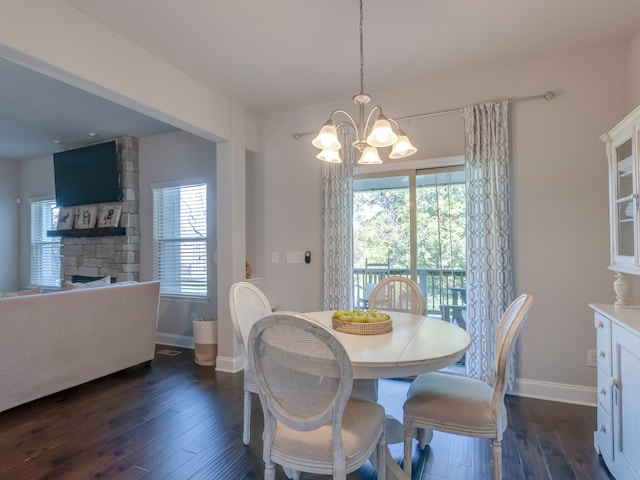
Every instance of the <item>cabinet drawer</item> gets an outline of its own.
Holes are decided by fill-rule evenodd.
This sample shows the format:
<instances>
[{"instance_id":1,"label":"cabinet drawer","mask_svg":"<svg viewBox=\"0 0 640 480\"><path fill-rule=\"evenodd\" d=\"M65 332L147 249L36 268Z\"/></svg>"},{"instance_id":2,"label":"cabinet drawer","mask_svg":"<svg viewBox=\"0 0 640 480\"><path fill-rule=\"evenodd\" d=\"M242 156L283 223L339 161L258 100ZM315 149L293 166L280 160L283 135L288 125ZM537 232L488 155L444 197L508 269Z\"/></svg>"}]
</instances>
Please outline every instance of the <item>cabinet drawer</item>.
<instances>
[{"instance_id":1,"label":"cabinet drawer","mask_svg":"<svg viewBox=\"0 0 640 480\"><path fill-rule=\"evenodd\" d=\"M612 368L611 357L611 337L605 331L597 330L597 343L596 347L597 361L598 368L602 369L603 373L610 377L611 377Z\"/></svg>"},{"instance_id":2,"label":"cabinet drawer","mask_svg":"<svg viewBox=\"0 0 640 480\"><path fill-rule=\"evenodd\" d=\"M611 376L605 372L600 368L598 368L597 375L597 395L598 399L599 407L604 409L608 415L611 415L612 409Z\"/></svg>"},{"instance_id":3,"label":"cabinet drawer","mask_svg":"<svg viewBox=\"0 0 640 480\"><path fill-rule=\"evenodd\" d=\"M597 425L595 435L599 444L600 450L604 450L606 455L610 457L613 451L613 435L611 417L601 408L597 408Z\"/></svg>"}]
</instances>

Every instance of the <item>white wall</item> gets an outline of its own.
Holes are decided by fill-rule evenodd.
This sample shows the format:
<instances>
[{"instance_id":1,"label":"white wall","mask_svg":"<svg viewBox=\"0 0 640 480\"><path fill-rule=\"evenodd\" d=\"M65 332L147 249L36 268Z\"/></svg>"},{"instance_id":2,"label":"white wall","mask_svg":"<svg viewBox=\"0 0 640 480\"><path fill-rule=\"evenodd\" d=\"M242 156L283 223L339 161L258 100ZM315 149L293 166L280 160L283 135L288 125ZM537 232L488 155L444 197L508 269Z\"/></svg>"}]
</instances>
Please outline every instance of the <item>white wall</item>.
<instances>
[{"instance_id":1,"label":"white wall","mask_svg":"<svg viewBox=\"0 0 640 480\"><path fill-rule=\"evenodd\" d=\"M141 252L141 280L153 279L152 184L202 178L207 181L208 225L208 287L209 295L206 300L187 300L165 297L161 298L158 332L159 341L175 345L191 347L192 327L191 318L215 318L217 305L217 273L215 259L217 230L216 225L216 144L185 132L174 132L166 134L141 138L139 142L139 157Z\"/></svg>"},{"instance_id":2,"label":"white wall","mask_svg":"<svg viewBox=\"0 0 640 480\"><path fill-rule=\"evenodd\" d=\"M24 285L20 280L19 271L19 217L20 205L15 202L19 196L18 183L19 167L18 162L7 160L0 160L0 216L4 227L0 236L0 256L3 260L3 264L0 270L0 292L21 290Z\"/></svg>"},{"instance_id":3,"label":"white wall","mask_svg":"<svg viewBox=\"0 0 640 480\"><path fill-rule=\"evenodd\" d=\"M640 29L629 44L628 53L628 111L631 111L640 104Z\"/></svg>"},{"instance_id":4,"label":"white wall","mask_svg":"<svg viewBox=\"0 0 640 480\"><path fill-rule=\"evenodd\" d=\"M402 86L385 92L371 92L374 104L382 104L389 115L400 116L445 109L485 100L527 96L553 89L559 95L551 102L535 101L515 104L510 109L510 143L513 185L514 250L517 292L529 292L535 296L534 308L521 335L518 378L523 393L582 402L595 401L596 370L586 366L587 350L595 348L595 334L588 302L613 302L612 275L608 270L608 234L607 165L604 147L598 137L612 127L627 112L627 46L569 56L543 59L527 64L417 85ZM310 311L321 308L322 289L321 238L321 166L308 136L296 142L289 132L316 131L336 107L350 109L350 99L261 116L259 161L264 165L263 196L255 205L265 220L264 243L252 253L266 280L266 294L283 309ZM462 123L458 115L412 121L404 128L418 147L420 159L463 153ZM283 252L287 250L312 250L312 265L282 263ZM271 251L280 251L281 263L271 264Z\"/></svg>"}]
</instances>

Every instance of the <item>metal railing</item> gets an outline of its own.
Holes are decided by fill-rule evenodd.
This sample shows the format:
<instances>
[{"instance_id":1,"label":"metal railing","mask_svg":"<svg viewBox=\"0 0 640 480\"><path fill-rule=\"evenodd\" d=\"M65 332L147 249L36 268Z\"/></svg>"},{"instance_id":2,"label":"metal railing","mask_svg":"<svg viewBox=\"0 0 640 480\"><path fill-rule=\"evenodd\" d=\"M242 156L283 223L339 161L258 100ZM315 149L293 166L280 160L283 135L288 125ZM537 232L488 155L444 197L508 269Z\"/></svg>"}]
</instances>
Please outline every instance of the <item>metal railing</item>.
<instances>
[{"instance_id":1,"label":"metal railing","mask_svg":"<svg viewBox=\"0 0 640 480\"><path fill-rule=\"evenodd\" d=\"M425 300L427 315L441 316L441 305L457 304L456 289L466 288L466 270L417 269L417 283L421 290ZM359 308L366 308L371 290L375 284L391 275L396 275L410 278L410 270L401 268L379 269L367 268L354 268L354 307Z\"/></svg>"}]
</instances>

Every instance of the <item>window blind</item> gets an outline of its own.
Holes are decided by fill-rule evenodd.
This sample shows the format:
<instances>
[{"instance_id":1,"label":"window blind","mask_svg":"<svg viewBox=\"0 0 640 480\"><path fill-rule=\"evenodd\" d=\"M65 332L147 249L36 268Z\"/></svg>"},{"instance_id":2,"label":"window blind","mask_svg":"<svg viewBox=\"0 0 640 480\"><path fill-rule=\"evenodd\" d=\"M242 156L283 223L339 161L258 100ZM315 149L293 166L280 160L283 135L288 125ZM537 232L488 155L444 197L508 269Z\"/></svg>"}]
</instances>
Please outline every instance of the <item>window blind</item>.
<instances>
[{"instance_id":1,"label":"window blind","mask_svg":"<svg viewBox=\"0 0 640 480\"><path fill-rule=\"evenodd\" d=\"M165 294L203 296L207 296L207 227L206 184L195 184L191 185L153 189L154 279L161 281L161 292Z\"/></svg>"},{"instance_id":2,"label":"window blind","mask_svg":"<svg viewBox=\"0 0 640 480\"><path fill-rule=\"evenodd\" d=\"M51 230L56 228L58 210L56 207L55 200L45 200L31 202L31 266L30 281L31 285L36 285L46 287L59 287L61 274L60 247L60 237L47 237L47 230Z\"/></svg>"}]
</instances>

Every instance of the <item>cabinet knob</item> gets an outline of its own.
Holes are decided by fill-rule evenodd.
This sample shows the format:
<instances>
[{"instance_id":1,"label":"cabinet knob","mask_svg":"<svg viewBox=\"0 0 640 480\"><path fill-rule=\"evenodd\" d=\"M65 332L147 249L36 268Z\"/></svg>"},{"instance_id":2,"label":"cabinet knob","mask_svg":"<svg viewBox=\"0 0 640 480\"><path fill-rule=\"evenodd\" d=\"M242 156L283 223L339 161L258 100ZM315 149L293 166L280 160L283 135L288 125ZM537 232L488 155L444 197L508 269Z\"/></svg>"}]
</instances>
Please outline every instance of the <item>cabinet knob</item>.
<instances>
[{"instance_id":1,"label":"cabinet knob","mask_svg":"<svg viewBox=\"0 0 640 480\"><path fill-rule=\"evenodd\" d=\"M604 350L600 350L599 353L599 357L601 358L605 358L606 356L606 351Z\"/></svg>"},{"instance_id":2,"label":"cabinet knob","mask_svg":"<svg viewBox=\"0 0 640 480\"><path fill-rule=\"evenodd\" d=\"M606 426L603 424L601 424L600 427L600 431L604 433L606 433Z\"/></svg>"},{"instance_id":3,"label":"cabinet knob","mask_svg":"<svg viewBox=\"0 0 640 480\"><path fill-rule=\"evenodd\" d=\"M599 329L603 329L604 327L604 322L601 320L597 322L597 328Z\"/></svg>"},{"instance_id":4,"label":"cabinet knob","mask_svg":"<svg viewBox=\"0 0 640 480\"><path fill-rule=\"evenodd\" d=\"M600 391L601 395L606 395L607 392L606 387L601 387Z\"/></svg>"}]
</instances>

